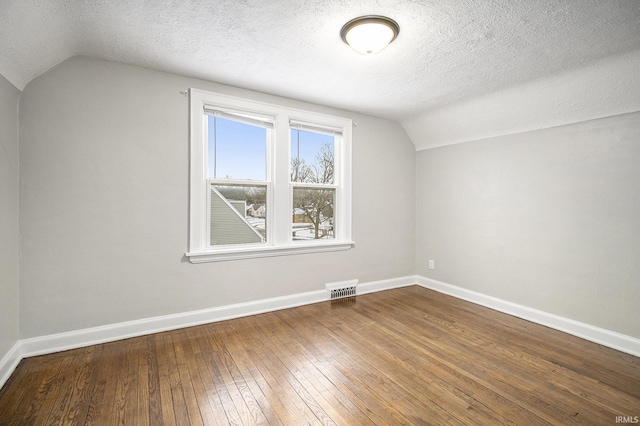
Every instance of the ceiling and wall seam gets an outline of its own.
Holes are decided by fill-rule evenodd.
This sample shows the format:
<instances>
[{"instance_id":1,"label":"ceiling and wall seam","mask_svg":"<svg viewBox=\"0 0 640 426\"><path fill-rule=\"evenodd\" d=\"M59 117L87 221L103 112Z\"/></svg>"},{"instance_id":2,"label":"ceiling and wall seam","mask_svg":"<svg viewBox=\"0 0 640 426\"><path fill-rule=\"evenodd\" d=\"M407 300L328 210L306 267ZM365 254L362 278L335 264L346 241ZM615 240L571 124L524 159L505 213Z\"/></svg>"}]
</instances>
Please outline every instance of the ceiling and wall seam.
<instances>
[{"instance_id":1,"label":"ceiling and wall seam","mask_svg":"<svg viewBox=\"0 0 640 426\"><path fill-rule=\"evenodd\" d=\"M555 127L633 112L640 110L640 49L633 52L606 58L584 67L576 68L527 82L422 113L400 122L416 146L417 151L455 144Z\"/></svg>"}]
</instances>

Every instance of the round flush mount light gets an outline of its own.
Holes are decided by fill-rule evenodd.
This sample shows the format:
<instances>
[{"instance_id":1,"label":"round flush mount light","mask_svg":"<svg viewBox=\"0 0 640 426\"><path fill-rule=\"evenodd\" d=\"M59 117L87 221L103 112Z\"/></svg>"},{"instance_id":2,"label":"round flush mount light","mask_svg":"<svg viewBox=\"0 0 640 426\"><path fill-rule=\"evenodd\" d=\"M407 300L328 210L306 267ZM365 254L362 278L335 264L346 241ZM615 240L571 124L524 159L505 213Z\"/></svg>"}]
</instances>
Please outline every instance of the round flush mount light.
<instances>
[{"instance_id":1,"label":"round flush mount light","mask_svg":"<svg viewBox=\"0 0 640 426\"><path fill-rule=\"evenodd\" d=\"M399 32L399 25L393 20L384 16L368 15L353 19L345 24L341 29L340 34L343 41L359 53L364 54L374 54L380 52L398 36Z\"/></svg>"}]
</instances>

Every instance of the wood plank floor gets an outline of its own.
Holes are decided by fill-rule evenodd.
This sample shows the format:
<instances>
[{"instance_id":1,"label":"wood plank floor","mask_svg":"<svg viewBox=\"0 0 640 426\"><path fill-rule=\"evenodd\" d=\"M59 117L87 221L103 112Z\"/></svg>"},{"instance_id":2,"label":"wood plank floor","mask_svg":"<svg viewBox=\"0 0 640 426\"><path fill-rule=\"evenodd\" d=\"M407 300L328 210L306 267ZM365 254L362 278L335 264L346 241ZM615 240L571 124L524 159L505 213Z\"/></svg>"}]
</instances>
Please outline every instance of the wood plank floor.
<instances>
[{"instance_id":1,"label":"wood plank floor","mask_svg":"<svg viewBox=\"0 0 640 426\"><path fill-rule=\"evenodd\" d=\"M423 288L414 286L345 299L98 345L23 360L0 392L0 425L47 424L148 425L252 425L256 424L291 425L318 424L359 425L440 424L491 425L500 424L529 425L616 424L617 416L640 416L640 358L635 357Z\"/></svg>"}]
</instances>

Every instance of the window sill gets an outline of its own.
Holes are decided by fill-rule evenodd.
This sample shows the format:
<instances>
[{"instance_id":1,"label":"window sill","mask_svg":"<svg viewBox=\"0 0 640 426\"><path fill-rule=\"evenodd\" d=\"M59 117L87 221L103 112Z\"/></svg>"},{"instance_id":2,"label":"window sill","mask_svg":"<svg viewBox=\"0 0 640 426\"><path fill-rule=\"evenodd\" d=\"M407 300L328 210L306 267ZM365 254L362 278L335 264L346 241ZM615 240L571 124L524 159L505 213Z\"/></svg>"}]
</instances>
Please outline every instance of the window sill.
<instances>
[{"instance_id":1,"label":"window sill","mask_svg":"<svg viewBox=\"0 0 640 426\"><path fill-rule=\"evenodd\" d=\"M341 251L349 250L355 246L355 242L350 241L346 242L336 242L316 244L292 244L284 246L266 246L247 248L247 247L230 249L185 253L191 263L203 263L223 261L280 256L314 253Z\"/></svg>"}]
</instances>

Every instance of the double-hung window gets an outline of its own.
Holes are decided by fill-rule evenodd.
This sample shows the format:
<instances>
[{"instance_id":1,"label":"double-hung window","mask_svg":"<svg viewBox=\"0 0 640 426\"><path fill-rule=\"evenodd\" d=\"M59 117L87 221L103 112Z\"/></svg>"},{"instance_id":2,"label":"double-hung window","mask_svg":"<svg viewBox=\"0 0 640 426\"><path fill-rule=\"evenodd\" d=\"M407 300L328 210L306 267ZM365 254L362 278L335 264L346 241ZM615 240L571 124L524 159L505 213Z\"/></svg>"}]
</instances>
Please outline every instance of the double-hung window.
<instances>
[{"instance_id":1,"label":"double-hung window","mask_svg":"<svg viewBox=\"0 0 640 426\"><path fill-rule=\"evenodd\" d=\"M209 92L190 89L190 144L191 150L190 173L190 232L188 257L192 263L350 249L354 244L351 238L351 120L333 116Z\"/></svg>"}]
</instances>

